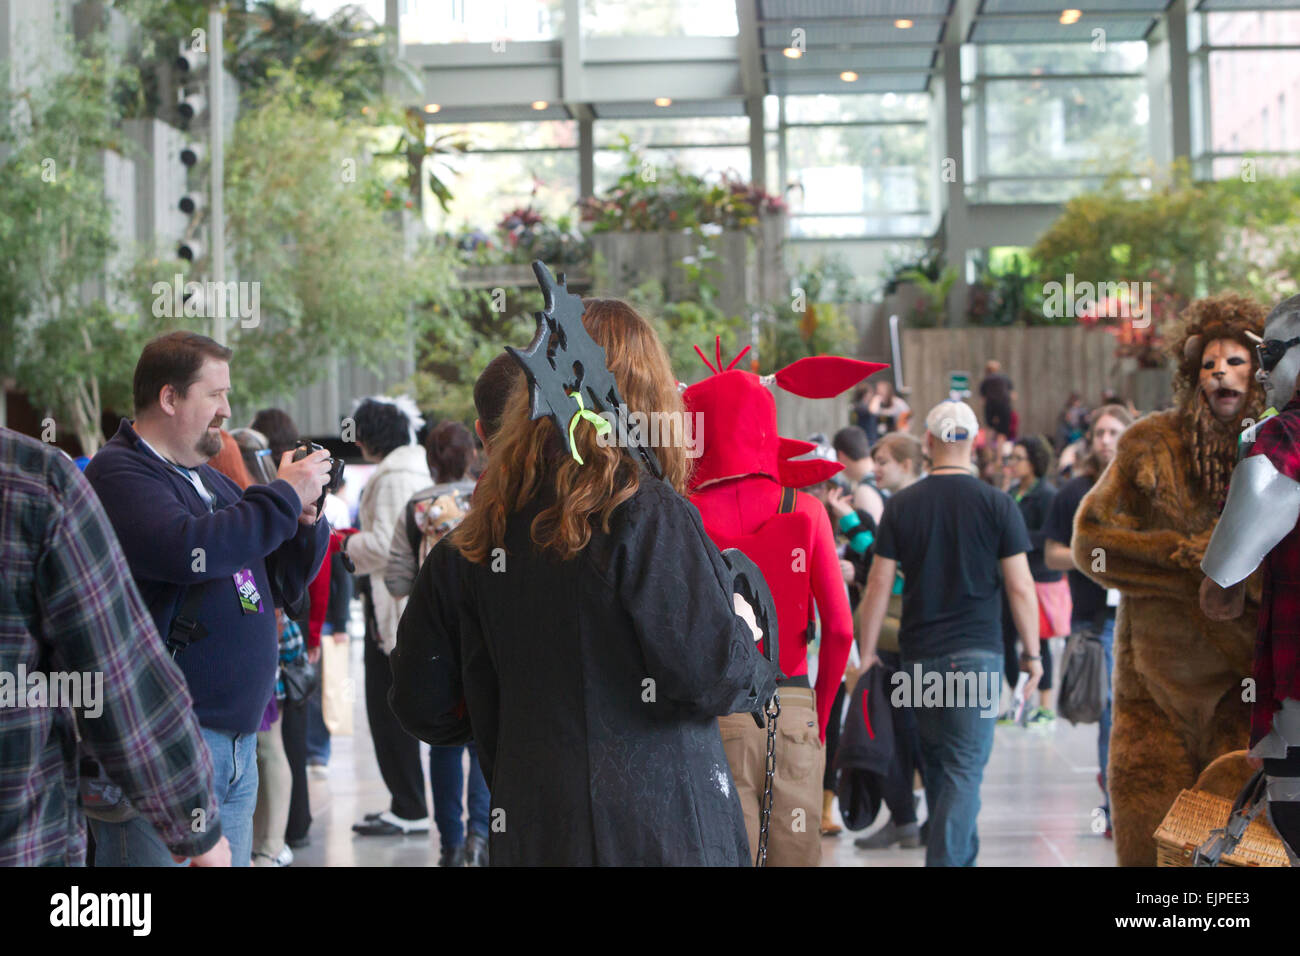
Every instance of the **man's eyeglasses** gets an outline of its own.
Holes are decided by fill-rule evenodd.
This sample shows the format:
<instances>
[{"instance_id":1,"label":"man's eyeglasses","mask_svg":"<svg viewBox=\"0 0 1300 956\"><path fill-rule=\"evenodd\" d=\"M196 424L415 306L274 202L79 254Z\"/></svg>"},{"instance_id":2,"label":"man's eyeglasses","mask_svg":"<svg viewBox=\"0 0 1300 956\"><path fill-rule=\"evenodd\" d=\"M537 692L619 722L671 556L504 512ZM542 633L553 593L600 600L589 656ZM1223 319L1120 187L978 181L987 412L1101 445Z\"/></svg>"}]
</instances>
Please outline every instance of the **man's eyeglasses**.
<instances>
[{"instance_id":1,"label":"man's eyeglasses","mask_svg":"<svg viewBox=\"0 0 1300 956\"><path fill-rule=\"evenodd\" d=\"M1266 340L1256 346L1257 353L1261 369L1265 372L1271 372L1279 363L1289 349L1300 343L1300 336L1286 341L1275 339Z\"/></svg>"}]
</instances>

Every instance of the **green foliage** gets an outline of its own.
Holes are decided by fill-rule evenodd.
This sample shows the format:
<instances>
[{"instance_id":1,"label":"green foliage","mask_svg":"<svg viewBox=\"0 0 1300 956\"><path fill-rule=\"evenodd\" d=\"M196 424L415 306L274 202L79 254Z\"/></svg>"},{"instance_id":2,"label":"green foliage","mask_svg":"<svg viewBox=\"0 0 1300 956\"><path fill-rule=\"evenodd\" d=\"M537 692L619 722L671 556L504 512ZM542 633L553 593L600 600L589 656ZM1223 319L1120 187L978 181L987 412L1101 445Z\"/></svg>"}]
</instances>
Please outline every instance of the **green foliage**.
<instances>
[{"instance_id":1,"label":"green foliage","mask_svg":"<svg viewBox=\"0 0 1300 956\"><path fill-rule=\"evenodd\" d=\"M745 229L757 226L760 216L785 210L784 201L753 186L725 176L716 184L676 166L660 167L632 147L629 138L623 135L619 149L624 153L625 167L614 186L602 195L588 198L581 203L583 221L589 222L591 232L619 231L638 232L683 229L698 230L704 226L719 226L725 229Z\"/></svg>"},{"instance_id":2,"label":"green foliage","mask_svg":"<svg viewBox=\"0 0 1300 956\"><path fill-rule=\"evenodd\" d=\"M118 249L112 233L112 208L104 192L102 151L121 148L116 128L121 116L113 92L127 77L103 44L90 44L66 55L69 71L48 77L41 86L14 90L7 85L8 71L0 75L0 214L0 342L0 378L11 377L36 405L53 409L57 423L72 427L88 454L101 444L99 422L107 402L119 407L134 359L126 359L141 332L107 295L114 281L109 266ZM97 283L96 293L84 283Z\"/></svg>"},{"instance_id":3,"label":"green foliage","mask_svg":"<svg viewBox=\"0 0 1300 956\"><path fill-rule=\"evenodd\" d=\"M232 366L233 388L247 404L287 394L320 378L323 358L345 354L373 367L390 356L407 332L409 305L426 297L432 284L448 281L447 274L406 256L402 236L391 217L372 204L374 168L365 162L365 127L339 117L339 94L286 70L254 97L254 107L242 113L226 159L227 230L242 280L260 283L261 323L253 328L231 328L231 344L240 353Z\"/></svg>"},{"instance_id":4,"label":"green foliage","mask_svg":"<svg viewBox=\"0 0 1300 956\"><path fill-rule=\"evenodd\" d=\"M868 298L867 291L844 257L837 254L819 254L815 258L799 264L793 287L803 290L808 301L826 303L843 303L864 301Z\"/></svg>"},{"instance_id":5,"label":"green foliage","mask_svg":"<svg viewBox=\"0 0 1300 956\"><path fill-rule=\"evenodd\" d=\"M386 76L400 77L414 94L421 90L420 76L408 63L394 57L388 42L391 31L374 24L359 5L347 5L324 20L293 5L265 0L226 0L225 66L240 84L241 95L253 101L264 87L274 84L276 72L289 67L308 82L330 86L337 94L338 115L357 115L381 97ZM113 0L113 5L142 26L147 39L138 56L143 80L134 112L138 115L155 115L162 104L158 65L176 56L178 42L192 43L195 29L207 30L209 3L205 0Z\"/></svg>"},{"instance_id":6,"label":"green foliage","mask_svg":"<svg viewBox=\"0 0 1300 956\"><path fill-rule=\"evenodd\" d=\"M1070 272L1080 281L1151 281L1155 295L1169 296L1185 302L1216 289L1234 288L1251 293L1266 303L1296 291L1292 278L1300 261L1295 223L1300 207L1300 176L1242 181L1197 182L1183 162L1152 176L1152 188L1134 197L1117 178L1095 192L1074 198L1036 245L1032 255L1042 263L1042 281L1060 281Z\"/></svg>"},{"instance_id":7,"label":"green foliage","mask_svg":"<svg viewBox=\"0 0 1300 956\"><path fill-rule=\"evenodd\" d=\"M427 284L426 296L416 314L417 372L405 385L420 406L438 417L469 423L475 417L472 396L473 384L483 368L509 344L523 347L532 339L535 327L532 314L544 307L540 290L534 287L516 290L463 289L454 282L454 269L460 265L454 250L430 241L424 245L422 257L443 280Z\"/></svg>"},{"instance_id":8,"label":"green foliage","mask_svg":"<svg viewBox=\"0 0 1300 956\"><path fill-rule=\"evenodd\" d=\"M950 266L942 269L937 279L933 279L925 272L918 269L906 270L899 275L899 280L913 283L920 290L922 297L916 306L913 322L918 327L927 327L944 326L946 322L946 305L949 293L958 276L956 268Z\"/></svg>"},{"instance_id":9,"label":"green foliage","mask_svg":"<svg viewBox=\"0 0 1300 956\"><path fill-rule=\"evenodd\" d=\"M980 263L980 277L971 288L967 318L971 324L986 326L1006 326L1022 324L1044 324L1050 321L1042 317L1041 302L1042 288L1038 278L1038 267L1018 252L1005 256L991 255Z\"/></svg>"},{"instance_id":10,"label":"green foliage","mask_svg":"<svg viewBox=\"0 0 1300 956\"><path fill-rule=\"evenodd\" d=\"M716 335L721 335L724 356L734 357L749 339L744 318L725 316L720 308L711 302L682 301L678 302L664 302L664 289L659 282L652 280L631 289L625 299L653 324L668 354L674 373L680 381L692 383L710 374L694 350L697 345L708 355L712 357Z\"/></svg>"}]
</instances>

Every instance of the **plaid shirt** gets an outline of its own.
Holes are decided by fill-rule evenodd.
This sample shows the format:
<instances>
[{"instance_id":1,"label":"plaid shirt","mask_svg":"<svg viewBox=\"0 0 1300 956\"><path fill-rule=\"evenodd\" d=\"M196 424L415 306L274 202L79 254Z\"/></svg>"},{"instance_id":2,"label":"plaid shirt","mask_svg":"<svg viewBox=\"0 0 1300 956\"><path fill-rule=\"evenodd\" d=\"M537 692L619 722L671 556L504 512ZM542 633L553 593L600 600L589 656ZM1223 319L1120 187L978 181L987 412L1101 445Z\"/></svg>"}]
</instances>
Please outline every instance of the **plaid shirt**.
<instances>
[{"instance_id":1,"label":"plaid shirt","mask_svg":"<svg viewBox=\"0 0 1300 956\"><path fill-rule=\"evenodd\" d=\"M1274 712L1285 698L1300 699L1300 526L1296 527L1266 556L1263 594L1257 636L1254 666L1256 700L1252 707L1251 745L1255 744L1270 731ZM1265 454L1278 472L1295 481L1300 481L1300 399L1293 399L1279 414L1262 425L1250 454Z\"/></svg>"},{"instance_id":2,"label":"plaid shirt","mask_svg":"<svg viewBox=\"0 0 1300 956\"><path fill-rule=\"evenodd\" d=\"M169 658L137 591L114 533L93 490L71 462L47 445L0 427L0 865L81 865L87 845L78 801L77 732L84 744L175 853L191 857L214 847L222 834L213 793L211 758L201 738L184 678ZM102 675L98 702L83 689L80 709L55 705L52 681L45 705L27 692L34 674L83 674Z\"/></svg>"}]
</instances>

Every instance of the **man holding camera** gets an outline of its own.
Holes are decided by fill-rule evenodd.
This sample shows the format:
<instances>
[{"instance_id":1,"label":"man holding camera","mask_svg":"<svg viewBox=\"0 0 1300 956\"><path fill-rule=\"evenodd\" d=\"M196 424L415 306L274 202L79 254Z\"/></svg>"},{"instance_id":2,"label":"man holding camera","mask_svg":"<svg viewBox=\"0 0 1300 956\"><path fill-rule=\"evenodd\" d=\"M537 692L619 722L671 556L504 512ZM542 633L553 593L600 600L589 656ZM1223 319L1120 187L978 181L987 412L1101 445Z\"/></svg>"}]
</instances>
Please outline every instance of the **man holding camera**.
<instances>
[{"instance_id":1,"label":"man holding camera","mask_svg":"<svg viewBox=\"0 0 1300 956\"><path fill-rule=\"evenodd\" d=\"M257 791L255 736L275 683L278 653L275 607L296 605L322 562L328 546L328 523L317 521L316 504L331 472L328 451L317 450L296 461L290 451L281 458L277 480L241 491L236 484L205 463L221 449L219 425L232 414L227 400L231 351L203 335L177 331L154 339L144 348L133 375L135 421L123 420L117 433L91 461L85 470L116 532L146 606L187 681L200 727L212 757L222 831L229 838L233 865L249 866L253 815ZM90 821L96 842L96 865L168 865L174 860L148 822L137 816L122 822Z\"/></svg>"}]
</instances>

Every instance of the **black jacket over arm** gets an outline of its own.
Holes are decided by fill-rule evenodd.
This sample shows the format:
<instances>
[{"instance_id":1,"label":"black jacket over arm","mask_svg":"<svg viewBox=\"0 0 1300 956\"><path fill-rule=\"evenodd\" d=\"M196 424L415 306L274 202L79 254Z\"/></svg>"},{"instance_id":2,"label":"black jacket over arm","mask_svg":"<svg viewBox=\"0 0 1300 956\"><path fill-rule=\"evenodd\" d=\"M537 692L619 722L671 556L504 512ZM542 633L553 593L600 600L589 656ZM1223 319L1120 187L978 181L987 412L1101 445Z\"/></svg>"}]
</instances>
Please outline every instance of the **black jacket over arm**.
<instances>
[{"instance_id":1,"label":"black jacket over arm","mask_svg":"<svg viewBox=\"0 0 1300 956\"><path fill-rule=\"evenodd\" d=\"M457 742L472 732L492 794L491 860L494 864L615 865L747 865L751 860L742 813L715 719L719 715L757 709L774 687L776 670L759 655L747 627L733 612L728 570L694 508L662 482L644 476L637 494L614 513L609 535L597 530L583 555L565 563L541 554L530 541L529 527L538 505L512 516L507 524L505 570L468 563L451 547L439 544L422 567L401 623L393 655L392 707L408 731L431 742ZM463 696L467 720L455 714Z\"/></svg>"}]
</instances>

